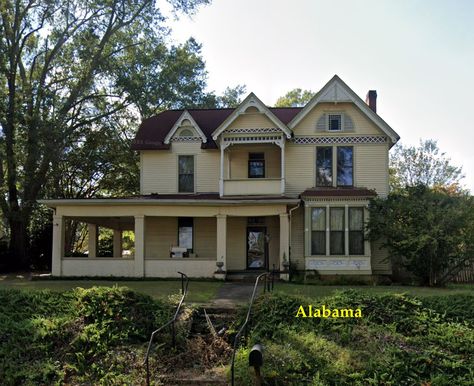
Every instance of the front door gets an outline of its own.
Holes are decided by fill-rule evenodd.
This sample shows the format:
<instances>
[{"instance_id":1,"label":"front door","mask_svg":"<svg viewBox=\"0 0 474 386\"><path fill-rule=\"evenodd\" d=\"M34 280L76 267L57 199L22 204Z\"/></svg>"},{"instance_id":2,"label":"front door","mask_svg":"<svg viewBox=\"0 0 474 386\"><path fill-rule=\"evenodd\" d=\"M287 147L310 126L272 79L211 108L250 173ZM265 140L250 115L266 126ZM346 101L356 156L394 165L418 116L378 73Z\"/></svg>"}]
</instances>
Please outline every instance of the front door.
<instances>
[{"instance_id":1,"label":"front door","mask_svg":"<svg viewBox=\"0 0 474 386\"><path fill-rule=\"evenodd\" d=\"M267 254L266 231L266 227L247 227L247 269L266 269L268 265L267 260Z\"/></svg>"}]
</instances>

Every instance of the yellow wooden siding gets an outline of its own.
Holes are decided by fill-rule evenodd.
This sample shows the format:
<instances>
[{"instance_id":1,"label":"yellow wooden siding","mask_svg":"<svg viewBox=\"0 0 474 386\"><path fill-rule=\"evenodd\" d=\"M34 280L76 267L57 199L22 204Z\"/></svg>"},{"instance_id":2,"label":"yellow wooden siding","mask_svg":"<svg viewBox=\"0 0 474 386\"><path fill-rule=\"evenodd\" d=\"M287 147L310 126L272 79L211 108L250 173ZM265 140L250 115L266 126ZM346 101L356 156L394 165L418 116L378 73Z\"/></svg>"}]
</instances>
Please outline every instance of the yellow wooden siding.
<instances>
[{"instance_id":1,"label":"yellow wooden siding","mask_svg":"<svg viewBox=\"0 0 474 386\"><path fill-rule=\"evenodd\" d=\"M354 146L355 150L354 159L354 177L356 186L361 187L365 187L371 189L375 189L378 194L384 197L388 195L388 148L387 144L359 144Z\"/></svg>"},{"instance_id":2,"label":"yellow wooden siding","mask_svg":"<svg viewBox=\"0 0 474 386\"><path fill-rule=\"evenodd\" d=\"M265 114L249 112L242 114L238 117L231 123L227 129L238 128L273 128L276 126Z\"/></svg>"},{"instance_id":3,"label":"yellow wooden siding","mask_svg":"<svg viewBox=\"0 0 474 386\"><path fill-rule=\"evenodd\" d=\"M246 235L247 217L228 217L227 220L227 270L242 270L246 269Z\"/></svg>"},{"instance_id":4,"label":"yellow wooden siding","mask_svg":"<svg viewBox=\"0 0 474 386\"><path fill-rule=\"evenodd\" d=\"M178 225L178 221L176 217L145 217L145 258L169 258L170 246L177 246Z\"/></svg>"},{"instance_id":5,"label":"yellow wooden siding","mask_svg":"<svg viewBox=\"0 0 474 386\"><path fill-rule=\"evenodd\" d=\"M263 152L265 159L265 174L266 178L281 178L281 149L275 145L236 145L226 149L227 156L225 164L226 176L227 179L237 179L248 178L248 167L249 153L254 153Z\"/></svg>"},{"instance_id":6,"label":"yellow wooden siding","mask_svg":"<svg viewBox=\"0 0 474 386\"><path fill-rule=\"evenodd\" d=\"M288 195L297 196L306 189L314 186L315 174L315 145L303 145L287 144L285 151L285 170L286 194Z\"/></svg>"},{"instance_id":7,"label":"yellow wooden siding","mask_svg":"<svg viewBox=\"0 0 474 386\"><path fill-rule=\"evenodd\" d=\"M371 243L371 251L372 255L371 259L372 271L375 274L392 274L391 262L389 256L388 250L381 247L382 241L379 240Z\"/></svg>"},{"instance_id":8,"label":"yellow wooden siding","mask_svg":"<svg viewBox=\"0 0 474 386\"><path fill-rule=\"evenodd\" d=\"M178 157L180 154L185 155L195 155L195 187L197 192L218 192L219 170L219 152L215 150L205 150L201 149L201 142L183 143L176 142L171 144L171 150L149 151L142 151L140 159L141 161L141 194L157 193L166 194L178 192Z\"/></svg>"},{"instance_id":9,"label":"yellow wooden siding","mask_svg":"<svg viewBox=\"0 0 474 386\"><path fill-rule=\"evenodd\" d=\"M267 233L270 238L268 245L269 267L270 271L274 266L278 271L279 265L279 260L280 238L280 232L279 217L277 216L265 217L265 225L267 228Z\"/></svg>"},{"instance_id":10,"label":"yellow wooden siding","mask_svg":"<svg viewBox=\"0 0 474 386\"><path fill-rule=\"evenodd\" d=\"M304 249L304 208L301 207L292 212L291 225L291 247L290 251L291 257L291 263L296 265L296 269L301 270L305 270Z\"/></svg>"},{"instance_id":11,"label":"yellow wooden siding","mask_svg":"<svg viewBox=\"0 0 474 386\"><path fill-rule=\"evenodd\" d=\"M154 258L165 259L169 258L170 247L178 245L178 217L146 217L145 232L145 258ZM213 217L206 218L196 217L194 220L194 253L199 257L205 257L216 258L216 219Z\"/></svg>"},{"instance_id":12,"label":"yellow wooden siding","mask_svg":"<svg viewBox=\"0 0 474 386\"><path fill-rule=\"evenodd\" d=\"M316 124L323 113L339 112L343 112L351 117L354 125L354 131L351 131L351 135L357 134L368 135L385 135L381 129L379 128L369 119L352 103L340 103L336 104L330 103L322 103L315 106L293 129L294 135L307 135L312 136L316 135L333 136L331 135L337 136L341 135L345 132L316 132Z\"/></svg>"}]
</instances>

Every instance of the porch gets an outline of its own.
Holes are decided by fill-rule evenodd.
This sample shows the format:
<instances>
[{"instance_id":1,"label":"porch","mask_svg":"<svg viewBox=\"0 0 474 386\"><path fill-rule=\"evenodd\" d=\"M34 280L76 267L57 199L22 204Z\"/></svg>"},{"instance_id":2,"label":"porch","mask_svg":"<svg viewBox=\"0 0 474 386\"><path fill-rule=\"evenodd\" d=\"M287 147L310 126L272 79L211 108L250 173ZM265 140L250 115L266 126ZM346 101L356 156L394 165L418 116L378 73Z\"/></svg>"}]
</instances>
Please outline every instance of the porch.
<instances>
[{"instance_id":1,"label":"porch","mask_svg":"<svg viewBox=\"0 0 474 386\"><path fill-rule=\"evenodd\" d=\"M216 278L224 279L228 270L234 271L275 269L281 271L285 269L284 262L289 257L289 216L287 210L287 202L259 204L240 203L238 206L235 202L231 206L186 205L126 206L109 204L97 206L94 202L56 206L56 213L53 218L53 276L95 276L148 277L166 278L177 277L177 271L183 271L191 277ZM65 249L67 229L72 221L83 223L82 227L87 229L86 251L80 254ZM106 257L97 252L101 249L98 235L103 228L109 229L109 235L113 234L113 252ZM133 235L133 245L125 248L123 242L123 235ZM184 249L185 253L173 253Z\"/></svg>"}]
</instances>

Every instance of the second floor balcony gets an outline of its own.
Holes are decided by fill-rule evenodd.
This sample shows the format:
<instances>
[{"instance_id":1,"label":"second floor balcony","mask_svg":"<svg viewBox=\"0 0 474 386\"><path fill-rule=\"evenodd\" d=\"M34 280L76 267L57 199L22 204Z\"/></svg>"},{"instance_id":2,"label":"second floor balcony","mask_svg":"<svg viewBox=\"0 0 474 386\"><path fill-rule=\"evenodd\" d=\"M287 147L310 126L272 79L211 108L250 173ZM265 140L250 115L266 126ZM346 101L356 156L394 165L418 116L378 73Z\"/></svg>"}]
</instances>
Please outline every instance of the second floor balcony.
<instances>
[{"instance_id":1,"label":"second floor balcony","mask_svg":"<svg viewBox=\"0 0 474 386\"><path fill-rule=\"evenodd\" d=\"M284 194L285 183L284 180L284 165L282 161L282 152L280 147L273 144L250 144L246 145L235 145L227 148L223 155L223 177L221 181L221 195L225 196L242 195L279 195Z\"/></svg>"}]
</instances>

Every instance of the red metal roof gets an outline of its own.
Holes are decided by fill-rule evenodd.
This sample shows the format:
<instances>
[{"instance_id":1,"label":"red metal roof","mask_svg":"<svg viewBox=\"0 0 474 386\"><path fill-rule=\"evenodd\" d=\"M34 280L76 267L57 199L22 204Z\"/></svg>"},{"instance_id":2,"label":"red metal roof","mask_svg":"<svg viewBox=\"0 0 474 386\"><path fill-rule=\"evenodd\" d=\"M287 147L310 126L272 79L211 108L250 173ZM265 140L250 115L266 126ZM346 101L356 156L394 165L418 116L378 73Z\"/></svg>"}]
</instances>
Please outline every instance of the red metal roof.
<instances>
[{"instance_id":1,"label":"red metal roof","mask_svg":"<svg viewBox=\"0 0 474 386\"><path fill-rule=\"evenodd\" d=\"M365 188L347 187L321 187L319 188L312 188L306 190L300 194L301 198L310 197L374 197L378 195L375 190Z\"/></svg>"},{"instance_id":2,"label":"red metal roof","mask_svg":"<svg viewBox=\"0 0 474 386\"><path fill-rule=\"evenodd\" d=\"M132 143L132 150L162 150L169 149L170 145L164 144L164 139L179 118L182 114L184 110L167 110L155 116L148 118L141 123L136 136ZM212 134L219 126L234 110L233 108L226 108L222 109L191 109L187 110L196 122L207 138L207 143L202 143L202 148L213 149L217 149L217 145L212 138ZM269 108L284 124L288 124L302 108Z\"/></svg>"}]
</instances>

